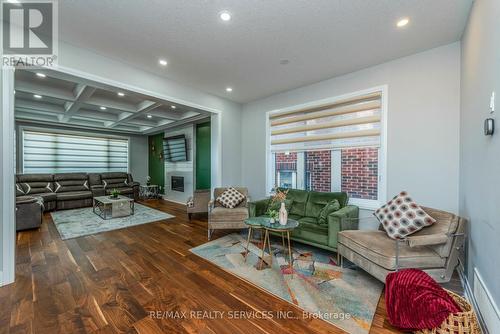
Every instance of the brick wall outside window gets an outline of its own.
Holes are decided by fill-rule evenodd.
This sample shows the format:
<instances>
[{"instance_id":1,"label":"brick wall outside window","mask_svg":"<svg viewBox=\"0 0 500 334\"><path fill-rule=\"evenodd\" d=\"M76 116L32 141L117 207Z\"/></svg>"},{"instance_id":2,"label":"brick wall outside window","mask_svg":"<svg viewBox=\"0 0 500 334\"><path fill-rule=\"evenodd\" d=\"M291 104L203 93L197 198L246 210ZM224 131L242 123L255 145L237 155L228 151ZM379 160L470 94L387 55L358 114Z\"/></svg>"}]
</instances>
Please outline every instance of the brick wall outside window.
<instances>
[{"instance_id":1,"label":"brick wall outside window","mask_svg":"<svg viewBox=\"0 0 500 334\"><path fill-rule=\"evenodd\" d=\"M378 148L351 148L351 149L342 149L342 181L341 190L349 193L350 197L354 198L371 199L376 200L378 196Z\"/></svg>"},{"instance_id":2,"label":"brick wall outside window","mask_svg":"<svg viewBox=\"0 0 500 334\"><path fill-rule=\"evenodd\" d=\"M331 151L311 151L306 153L305 157L306 163L306 172L308 173L310 180L310 190L318 191L323 192L331 192Z\"/></svg>"},{"instance_id":3,"label":"brick wall outside window","mask_svg":"<svg viewBox=\"0 0 500 334\"><path fill-rule=\"evenodd\" d=\"M341 181L341 187L342 191L346 191L351 198L370 199L377 200L378 192L378 148L349 148L341 150L341 168L342 172ZM331 191L332 187L331 168L332 170L331 151L311 151L305 153L305 183L308 190L327 192ZM276 172L281 171L297 171L297 152L292 152L288 154L282 153L276 153L275 157L276 167Z\"/></svg>"}]
</instances>

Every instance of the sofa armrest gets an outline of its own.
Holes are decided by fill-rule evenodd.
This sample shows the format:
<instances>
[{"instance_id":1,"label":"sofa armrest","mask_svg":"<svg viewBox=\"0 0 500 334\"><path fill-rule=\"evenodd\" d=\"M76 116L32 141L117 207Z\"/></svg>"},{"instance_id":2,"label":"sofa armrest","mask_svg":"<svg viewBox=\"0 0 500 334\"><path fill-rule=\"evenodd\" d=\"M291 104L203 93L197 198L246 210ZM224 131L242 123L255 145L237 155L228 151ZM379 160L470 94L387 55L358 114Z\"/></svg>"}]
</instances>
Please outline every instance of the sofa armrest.
<instances>
[{"instance_id":1,"label":"sofa armrest","mask_svg":"<svg viewBox=\"0 0 500 334\"><path fill-rule=\"evenodd\" d=\"M210 213L213 209L215 204L215 200L211 199L208 203L208 212Z\"/></svg>"},{"instance_id":2,"label":"sofa armrest","mask_svg":"<svg viewBox=\"0 0 500 334\"><path fill-rule=\"evenodd\" d=\"M255 217L260 216L265 214L269 203L269 199L264 199L257 201L248 203L249 215L251 217Z\"/></svg>"},{"instance_id":3,"label":"sofa armrest","mask_svg":"<svg viewBox=\"0 0 500 334\"><path fill-rule=\"evenodd\" d=\"M127 184L128 186L133 188L135 187L139 187L140 185L140 183L139 182L131 181L133 182L128 182Z\"/></svg>"},{"instance_id":4,"label":"sofa armrest","mask_svg":"<svg viewBox=\"0 0 500 334\"><path fill-rule=\"evenodd\" d=\"M328 215L328 246L329 246L337 250L338 232L344 230L358 230L359 211L359 207L352 205L348 205Z\"/></svg>"},{"instance_id":5,"label":"sofa armrest","mask_svg":"<svg viewBox=\"0 0 500 334\"><path fill-rule=\"evenodd\" d=\"M406 239L407 243L409 247L428 246L438 245L443 244L447 242L449 238L450 237L445 234L434 234L430 235L410 236L409 235Z\"/></svg>"},{"instance_id":6,"label":"sofa armrest","mask_svg":"<svg viewBox=\"0 0 500 334\"><path fill-rule=\"evenodd\" d=\"M359 207L352 205L348 205L332 213L328 217L328 224L333 223L339 225L339 230L357 230L359 226Z\"/></svg>"}]
</instances>

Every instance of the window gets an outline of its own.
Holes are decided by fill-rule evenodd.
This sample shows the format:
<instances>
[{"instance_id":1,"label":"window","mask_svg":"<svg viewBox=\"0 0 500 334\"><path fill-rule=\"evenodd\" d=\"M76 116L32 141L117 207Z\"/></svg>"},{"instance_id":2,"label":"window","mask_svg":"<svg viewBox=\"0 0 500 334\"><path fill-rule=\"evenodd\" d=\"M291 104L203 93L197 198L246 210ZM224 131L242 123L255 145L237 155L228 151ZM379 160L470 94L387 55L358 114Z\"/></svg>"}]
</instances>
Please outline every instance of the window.
<instances>
[{"instance_id":1,"label":"window","mask_svg":"<svg viewBox=\"0 0 500 334\"><path fill-rule=\"evenodd\" d=\"M50 173L73 172L89 172L128 171L128 139L98 137L33 131L23 130L23 137L22 149L23 159L23 169L24 173Z\"/></svg>"},{"instance_id":2,"label":"window","mask_svg":"<svg viewBox=\"0 0 500 334\"><path fill-rule=\"evenodd\" d=\"M353 95L347 98L339 98L321 102L302 108L295 108L269 113L269 123L271 166L271 187L295 188L322 192L343 191L348 192L352 203L368 208L378 206L379 202L384 200L381 188L383 151L382 144L382 88L365 94Z\"/></svg>"}]
</instances>

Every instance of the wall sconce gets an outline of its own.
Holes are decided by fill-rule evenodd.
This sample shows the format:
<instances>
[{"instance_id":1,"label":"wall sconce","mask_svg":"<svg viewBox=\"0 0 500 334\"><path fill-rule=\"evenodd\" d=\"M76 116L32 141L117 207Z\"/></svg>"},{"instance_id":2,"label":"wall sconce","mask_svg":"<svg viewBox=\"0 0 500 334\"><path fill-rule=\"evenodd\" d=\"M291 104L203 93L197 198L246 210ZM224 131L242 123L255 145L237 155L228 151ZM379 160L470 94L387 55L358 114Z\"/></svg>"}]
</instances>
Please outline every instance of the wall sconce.
<instances>
[{"instance_id":1,"label":"wall sconce","mask_svg":"<svg viewBox=\"0 0 500 334\"><path fill-rule=\"evenodd\" d=\"M154 154L155 150L155 146L153 142L151 145L151 150Z\"/></svg>"},{"instance_id":2,"label":"wall sconce","mask_svg":"<svg viewBox=\"0 0 500 334\"><path fill-rule=\"evenodd\" d=\"M164 155L163 152L160 152L159 157L160 160L163 160L164 159Z\"/></svg>"},{"instance_id":3,"label":"wall sconce","mask_svg":"<svg viewBox=\"0 0 500 334\"><path fill-rule=\"evenodd\" d=\"M486 136L490 136L494 134L494 119L492 118L486 118L484 124L484 133Z\"/></svg>"}]
</instances>

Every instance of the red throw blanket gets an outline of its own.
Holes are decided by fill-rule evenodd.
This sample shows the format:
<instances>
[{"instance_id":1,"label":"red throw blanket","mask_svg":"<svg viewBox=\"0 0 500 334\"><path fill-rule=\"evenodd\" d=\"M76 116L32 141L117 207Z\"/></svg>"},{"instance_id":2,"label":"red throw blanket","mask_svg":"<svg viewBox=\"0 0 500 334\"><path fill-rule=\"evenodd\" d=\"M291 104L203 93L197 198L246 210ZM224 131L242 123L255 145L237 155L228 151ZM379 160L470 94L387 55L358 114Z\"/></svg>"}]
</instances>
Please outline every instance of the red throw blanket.
<instances>
[{"instance_id":1,"label":"red throw blanket","mask_svg":"<svg viewBox=\"0 0 500 334\"><path fill-rule=\"evenodd\" d=\"M387 312L389 320L392 325L404 330L412 330L429 329L437 327L452 313L461 312L460 308L453 299L439 284L426 273L420 270L414 269L409 269L389 274L386 279L385 297L387 308Z\"/></svg>"}]
</instances>

